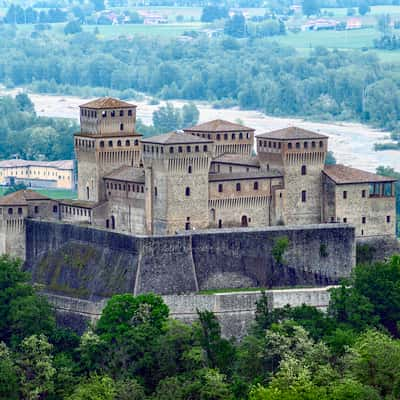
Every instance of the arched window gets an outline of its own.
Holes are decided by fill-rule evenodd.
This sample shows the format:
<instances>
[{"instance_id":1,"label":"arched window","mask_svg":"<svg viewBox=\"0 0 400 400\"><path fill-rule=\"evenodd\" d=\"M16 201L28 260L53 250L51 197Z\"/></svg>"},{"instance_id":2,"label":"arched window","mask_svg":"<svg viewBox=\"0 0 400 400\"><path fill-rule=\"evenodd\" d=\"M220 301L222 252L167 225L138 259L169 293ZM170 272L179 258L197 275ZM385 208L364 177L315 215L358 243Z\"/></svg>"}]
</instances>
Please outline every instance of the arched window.
<instances>
[{"instance_id":1,"label":"arched window","mask_svg":"<svg viewBox=\"0 0 400 400\"><path fill-rule=\"evenodd\" d=\"M111 229L115 229L116 224L115 223L115 217L113 216L111 216Z\"/></svg>"},{"instance_id":2,"label":"arched window","mask_svg":"<svg viewBox=\"0 0 400 400\"><path fill-rule=\"evenodd\" d=\"M111 117L115 117L115 110L114 110L112 111L111 112Z\"/></svg>"},{"instance_id":3,"label":"arched window","mask_svg":"<svg viewBox=\"0 0 400 400\"><path fill-rule=\"evenodd\" d=\"M104 119L107 115L107 112L106 111L102 111L102 116Z\"/></svg>"},{"instance_id":4,"label":"arched window","mask_svg":"<svg viewBox=\"0 0 400 400\"><path fill-rule=\"evenodd\" d=\"M185 191L185 195L188 196L190 196L190 188L188 187L186 187Z\"/></svg>"},{"instance_id":5,"label":"arched window","mask_svg":"<svg viewBox=\"0 0 400 400\"><path fill-rule=\"evenodd\" d=\"M236 191L240 192L241 190L241 185L242 184L238 183L236 185Z\"/></svg>"},{"instance_id":6,"label":"arched window","mask_svg":"<svg viewBox=\"0 0 400 400\"><path fill-rule=\"evenodd\" d=\"M140 142L136 139L134 142L134 144L136 147L139 143Z\"/></svg>"},{"instance_id":7,"label":"arched window","mask_svg":"<svg viewBox=\"0 0 400 400\"><path fill-rule=\"evenodd\" d=\"M306 192L304 189L301 193L301 200L302 202L306 202L306 196L307 198Z\"/></svg>"},{"instance_id":8,"label":"arched window","mask_svg":"<svg viewBox=\"0 0 400 400\"><path fill-rule=\"evenodd\" d=\"M223 191L223 184L218 184L218 192L222 193Z\"/></svg>"},{"instance_id":9,"label":"arched window","mask_svg":"<svg viewBox=\"0 0 400 400\"><path fill-rule=\"evenodd\" d=\"M117 142L117 146L120 147L122 146L122 144L121 140L118 140Z\"/></svg>"},{"instance_id":10,"label":"arched window","mask_svg":"<svg viewBox=\"0 0 400 400\"><path fill-rule=\"evenodd\" d=\"M303 165L301 168L301 175L306 175L307 173L307 169L306 165Z\"/></svg>"},{"instance_id":11,"label":"arched window","mask_svg":"<svg viewBox=\"0 0 400 400\"><path fill-rule=\"evenodd\" d=\"M206 152L208 151L208 146L206 145L203 146L203 151Z\"/></svg>"},{"instance_id":12,"label":"arched window","mask_svg":"<svg viewBox=\"0 0 400 400\"><path fill-rule=\"evenodd\" d=\"M90 197L90 192L89 187L86 187L86 191L87 199L88 201Z\"/></svg>"},{"instance_id":13,"label":"arched window","mask_svg":"<svg viewBox=\"0 0 400 400\"><path fill-rule=\"evenodd\" d=\"M125 144L128 148L130 145L130 141L128 140L126 140Z\"/></svg>"},{"instance_id":14,"label":"arched window","mask_svg":"<svg viewBox=\"0 0 400 400\"><path fill-rule=\"evenodd\" d=\"M323 146L323 141L320 141L319 143L319 147L322 148Z\"/></svg>"},{"instance_id":15,"label":"arched window","mask_svg":"<svg viewBox=\"0 0 400 400\"><path fill-rule=\"evenodd\" d=\"M188 173L191 174L192 172L192 166L188 166Z\"/></svg>"},{"instance_id":16,"label":"arched window","mask_svg":"<svg viewBox=\"0 0 400 400\"><path fill-rule=\"evenodd\" d=\"M110 147L113 147L113 142L111 139L108 143L109 148Z\"/></svg>"},{"instance_id":17,"label":"arched window","mask_svg":"<svg viewBox=\"0 0 400 400\"><path fill-rule=\"evenodd\" d=\"M100 141L100 148L104 148L104 141Z\"/></svg>"},{"instance_id":18,"label":"arched window","mask_svg":"<svg viewBox=\"0 0 400 400\"><path fill-rule=\"evenodd\" d=\"M122 123L120 123L120 131L123 131L124 129L124 124Z\"/></svg>"},{"instance_id":19,"label":"arched window","mask_svg":"<svg viewBox=\"0 0 400 400\"><path fill-rule=\"evenodd\" d=\"M254 190L258 190L259 186L257 181L253 183L255 184L253 186Z\"/></svg>"},{"instance_id":20,"label":"arched window","mask_svg":"<svg viewBox=\"0 0 400 400\"><path fill-rule=\"evenodd\" d=\"M243 139L243 134L241 131L239 134L239 139Z\"/></svg>"},{"instance_id":21,"label":"arched window","mask_svg":"<svg viewBox=\"0 0 400 400\"><path fill-rule=\"evenodd\" d=\"M220 134L217 134L216 137L217 140L219 141L221 139Z\"/></svg>"},{"instance_id":22,"label":"arched window","mask_svg":"<svg viewBox=\"0 0 400 400\"><path fill-rule=\"evenodd\" d=\"M191 146L187 146L187 151L188 153L191 152Z\"/></svg>"},{"instance_id":23,"label":"arched window","mask_svg":"<svg viewBox=\"0 0 400 400\"><path fill-rule=\"evenodd\" d=\"M235 132L234 134L233 132L231 136L232 140L235 140L236 138Z\"/></svg>"},{"instance_id":24,"label":"arched window","mask_svg":"<svg viewBox=\"0 0 400 400\"><path fill-rule=\"evenodd\" d=\"M228 140L228 134L224 134L224 140Z\"/></svg>"},{"instance_id":25,"label":"arched window","mask_svg":"<svg viewBox=\"0 0 400 400\"><path fill-rule=\"evenodd\" d=\"M199 152L199 147L197 144L195 147L195 152Z\"/></svg>"},{"instance_id":26,"label":"arched window","mask_svg":"<svg viewBox=\"0 0 400 400\"><path fill-rule=\"evenodd\" d=\"M174 148L173 147L169 147L169 153L172 153L170 154L174 153Z\"/></svg>"},{"instance_id":27,"label":"arched window","mask_svg":"<svg viewBox=\"0 0 400 400\"><path fill-rule=\"evenodd\" d=\"M124 111L122 110L121 109L119 114L121 117L124 116Z\"/></svg>"},{"instance_id":28,"label":"arched window","mask_svg":"<svg viewBox=\"0 0 400 400\"><path fill-rule=\"evenodd\" d=\"M178 148L178 152L181 153L182 153L183 150L182 147L183 146L179 146Z\"/></svg>"},{"instance_id":29,"label":"arched window","mask_svg":"<svg viewBox=\"0 0 400 400\"><path fill-rule=\"evenodd\" d=\"M292 149L292 143L288 143L288 149Z\"/></svg>"}]
</instances>

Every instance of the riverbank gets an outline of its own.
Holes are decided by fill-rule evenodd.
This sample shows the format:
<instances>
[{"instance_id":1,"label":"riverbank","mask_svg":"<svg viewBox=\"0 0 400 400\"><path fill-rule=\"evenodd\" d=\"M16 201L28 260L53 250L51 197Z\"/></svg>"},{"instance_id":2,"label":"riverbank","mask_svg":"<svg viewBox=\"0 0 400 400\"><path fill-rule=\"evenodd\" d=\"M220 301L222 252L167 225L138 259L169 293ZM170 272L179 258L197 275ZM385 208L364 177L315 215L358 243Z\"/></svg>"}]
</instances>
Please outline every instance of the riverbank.
<instances>
[{"instance_id":1,"label":"riverbank","mask_svg":"<svg viewBox=\"0 0 400 400\"><path fill-rule=\"evenodd\" d=\"M338 162L358 168L374 172L379 165L389 166L400 171L400 152L395 150L382 151L378 152L374 151L374 144L378 142L383 143L387 141L391 133L381 131L359 123L339 122L330 123L322 122L312 122L297 118L288 118L272 117L256 111L241 110L237 108L219 109L214 109L210 104L202 102L195 102L200 112L200 122L219 118L234 121L239 119L243 124L255 128L257 134L294 125L306 129L325 134L329 136L329 147L333 152ZM79 105L91 99L72 96L37 94L28 94L33 102L38 115L52 117L79 118ZM152 124L152 113L165 103L163 102L157 105L150 105L146 99L142 101L132 101L138 106L137 115L145 124ZM0 90L0 95L15 94L18 90L4 90ZM186 101L174 100L170 101L174 106L181 107Z\"/></svg>"}]
</instances>

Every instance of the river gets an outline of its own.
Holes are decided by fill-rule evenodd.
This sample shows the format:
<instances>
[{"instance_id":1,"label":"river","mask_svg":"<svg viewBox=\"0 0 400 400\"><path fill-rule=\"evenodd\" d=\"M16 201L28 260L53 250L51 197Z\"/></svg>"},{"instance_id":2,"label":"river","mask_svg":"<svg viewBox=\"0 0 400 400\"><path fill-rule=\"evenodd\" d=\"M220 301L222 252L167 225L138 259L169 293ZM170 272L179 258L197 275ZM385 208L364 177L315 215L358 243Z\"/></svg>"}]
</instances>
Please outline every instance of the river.
<instances>
[{"instance_id":1,"label":"river","mask_svg":"<svg viewBox=\"0 0 400 400\"><path fill-rule=\"evenodd\" d=\"M214 109L208 103L196 102L200 115L199 122L220 118L232 121L240 120L244 125L256 128L256 135L265 132L290 126L296 126L329 135L329 149L333 151L338 163L339 163L374 172L377 166L383 165L392 167L400 172L400 152L392 150L374 152L374 143L388 141L389 132L383 132L362 124L345 122L339 123L311 122L296 118L281 118L268 116L256 111L245 111L234 108L224 109ZM38 115L53 117L79 118L79 110L77 106L91 100L72 96L29 94L34 104ZM131 101L138 106L136 115L146 124L152 124L152 113L163 104L155 105L149 105L147 101ZM180 101L170 101L176 106L180 107L186 102ZM16 91L8 91L0 90L0 94L15 94Z\"/></svg>"}]
</instances>

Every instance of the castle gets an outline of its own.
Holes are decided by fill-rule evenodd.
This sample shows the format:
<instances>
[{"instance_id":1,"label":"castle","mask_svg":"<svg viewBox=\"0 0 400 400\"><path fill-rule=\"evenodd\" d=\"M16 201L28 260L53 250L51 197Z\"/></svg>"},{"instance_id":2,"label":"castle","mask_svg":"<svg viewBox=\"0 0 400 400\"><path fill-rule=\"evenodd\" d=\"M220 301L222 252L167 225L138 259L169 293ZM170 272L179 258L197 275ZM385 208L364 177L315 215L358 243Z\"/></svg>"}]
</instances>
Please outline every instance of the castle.
<instances>
[{"instance_id":1,"label":"castle","mask_svg":"<svg viewBox=\"0 0 400 400\"><path fill-rule=\"evenodd\" d=\"M74 137L78 172L78 200L55 201L28 190L17 192L0 199L0 252L25 257L25 218L31 218L85 225L133 235L162 236L187 231L240 227L267 227L279 225L299 225L341 223L354 225L356 237L396 237L395 180L342 165L325 165L328 143L328 136L294 127L268 132L254 137L254 129L242 125L221 120L211 121L179 131L146 138L136 131L136 106L113 98L102 98L80 105L80 131ZM254 140L256 145L256 155L254 155Z\"/></svg>"}]
</instances>

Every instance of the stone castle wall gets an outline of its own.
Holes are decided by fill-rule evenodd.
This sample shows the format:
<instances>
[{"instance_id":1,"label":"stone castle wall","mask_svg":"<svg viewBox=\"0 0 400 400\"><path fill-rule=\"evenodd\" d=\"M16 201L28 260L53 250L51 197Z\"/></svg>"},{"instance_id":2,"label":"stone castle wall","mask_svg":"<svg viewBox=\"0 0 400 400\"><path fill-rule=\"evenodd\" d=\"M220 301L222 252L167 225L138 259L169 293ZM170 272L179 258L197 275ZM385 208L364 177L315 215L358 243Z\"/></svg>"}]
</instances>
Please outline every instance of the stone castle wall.
<instances>
[{"instance_id":1,"label":"stone castle wall","mask_svg":"<svg viewBox=\"0 0 400 400\"><path fill-rule=\"evenodd\" d=\"M256 303L263 295L258 291L250 292L225 293L202 295L197 294L185 295L166 295L162 298L169 308L171 317L187 323L191 323L197 320L197 310L208 310L214 312L221 324L222 334L226 337L235 337L240 338L244 336L253 322L256 309ZM107 299L96 301L85 300L66 296L62 296L49 293L43 293L56 309L58 322L62 324L73 328L79 332L83 332L87 326L88 322L95 322L100 316L103 309L107 303ZM289 304L293 307L305 304L325 310L329 303L330 296L329 287L319 288L299 288L283 290L271 290L265 292L270 309L281 308Z\"/></svg>"},{"instance_id":2,"label":"stone castle wall","mask_svg":"<svg viewBox=\"0 0 400 400\"><path fill-rule=\"evenodd\" d=\"M52 292L87 299L103 299L118 293L134 293L154 292L162 295L190 293L204 289L306 285L321 286L336 283L340 277L348 276L355 263L354 228L341 224L323 225L312 225L304 227L277 227L261 229L225 229L168 236L132 236L93 228L34 220L26 220L27 247L25 268L31 272L33 280ZM286 236L290 244L284 255L285 265L277 265L271 253L277 239Z\"/></svg>"}]
</instances>

